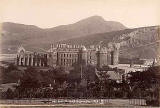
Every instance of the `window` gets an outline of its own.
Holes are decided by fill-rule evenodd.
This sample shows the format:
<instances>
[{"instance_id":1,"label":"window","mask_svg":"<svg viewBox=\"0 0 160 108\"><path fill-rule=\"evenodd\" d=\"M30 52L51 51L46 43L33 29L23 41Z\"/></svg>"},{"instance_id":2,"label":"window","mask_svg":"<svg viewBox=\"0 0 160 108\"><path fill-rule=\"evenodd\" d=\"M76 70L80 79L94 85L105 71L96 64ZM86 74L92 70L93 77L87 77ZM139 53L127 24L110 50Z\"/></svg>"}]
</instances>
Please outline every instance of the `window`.
<instances>
[{"instance_id":1,"label":"window","mask_svg":"<svg viewBox=\"0 0 160 108\"><path fill-rule=\"evenodd\" d=\"M65 60L66 61L64 58L64 64L63 62L64 66L66 64Z\"/></svg>"},{"instance_id":2,"label":"window","mask_svg":"<svg viewBox=\"0 0 160 108\"><path fill-rule=\"evenodd\" d=\"M63 59L61 59L61 63L59 64L63 65Z\"/></svg>"}]
</instances>

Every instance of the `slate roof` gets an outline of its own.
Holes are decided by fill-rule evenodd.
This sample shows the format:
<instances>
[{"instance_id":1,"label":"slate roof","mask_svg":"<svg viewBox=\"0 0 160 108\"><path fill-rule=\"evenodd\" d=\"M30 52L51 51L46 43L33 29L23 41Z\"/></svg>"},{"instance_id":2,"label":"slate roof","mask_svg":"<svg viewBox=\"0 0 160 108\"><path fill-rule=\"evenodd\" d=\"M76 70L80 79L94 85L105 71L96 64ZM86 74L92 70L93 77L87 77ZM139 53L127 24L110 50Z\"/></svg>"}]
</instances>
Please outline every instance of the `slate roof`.
<instances>
[{"instance_id":1,"label":"slate roof","mask_svg":"<svg viewBox=\"0 0 160 108\"><path fill-rule=\"evenodd\" d=\"M96 74L99 79L102 79L101 75L102 73L105 74L109 75L109 78L106 79L115 80L121 80L122 79L121 76L122 74L119 73L114 71L96 71Z\"/></svg>"},{"instance_id":2,"label":"slate roof","mask_svg":"<svg viewBox=\"0 0 160 108\"><path fill-rule=\"evenodd\" d=\"M121 78L121 74L118 73L113 71L109 71L106 73L110 76L109 79L114 80L120 80Z\"/></svg>"}]
</instances>

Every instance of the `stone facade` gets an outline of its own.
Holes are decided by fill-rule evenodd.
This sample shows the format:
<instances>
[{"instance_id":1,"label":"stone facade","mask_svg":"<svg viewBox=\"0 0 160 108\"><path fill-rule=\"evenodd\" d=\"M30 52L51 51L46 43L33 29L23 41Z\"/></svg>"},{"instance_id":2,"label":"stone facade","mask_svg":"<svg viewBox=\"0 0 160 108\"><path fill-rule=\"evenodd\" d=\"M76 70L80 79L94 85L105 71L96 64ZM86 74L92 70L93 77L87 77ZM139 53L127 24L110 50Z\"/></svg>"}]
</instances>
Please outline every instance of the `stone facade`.
<instances>
[{"instance_id":1,"label":"stone facade","mask_svg":"<svg viewBox=\"0 0 160 108\"><path fill-rule=\"evenodd\" d=\"M49 66L57 66L70 67L74 65L75 64L86 64L88 63L87 59L88 61L87 57L88 59L88 54L87 50L84 46L80 45L82 46L78 45L69 45L63 44L59 44L57 45L51 45L51 49L48 52L50 56L49 56L48 60L52 60L55 62L49 62Z\"/></svg>"},{"instance_id":2,"label":"stone facade","mask_svg":"<svg viewBox=\"0 0 160 108\"><path fill-rule=\"evenodd\" d=\"M65 44L51 45L51 47L49 51L48 52L50 56L49 56L48 60L52 60L49 62L49 66L58 66L71 67L75 64L80 65L78 64L83 64L85 65L90 64L98 66L96 67L101 67L105 65L117 65L119 61L119 45L115 44L109 45L113 47L112 48L108 47L94 46L87 48L85 46L81 45L69 45ZM50 62L54 60L56 62Z\"/></svg>"},{"instance_id":3,"label":"stone facade","mask_svg":"<svg viewBox=\"0 0 160 108\"><path fill-rule=\"evenodd\" d=\"M118 63L119 51L119 47L116 43L108 45L108 47L96 46L94 46L87 48L85 46L81 45L75 45L61 44L51 45L51 48L47 51L35 51L37 50L29 51L24 48L25 47L20 47L18 50L16 62L17 65L24 66L42 66L47 67L45 66L53 67L58 66L69 67L73 67L73 65L81 65L81 64L85 65L90 64L98 66L96 67L101 67L107 65L117 65Z\"/></svg>"}]
</instances>

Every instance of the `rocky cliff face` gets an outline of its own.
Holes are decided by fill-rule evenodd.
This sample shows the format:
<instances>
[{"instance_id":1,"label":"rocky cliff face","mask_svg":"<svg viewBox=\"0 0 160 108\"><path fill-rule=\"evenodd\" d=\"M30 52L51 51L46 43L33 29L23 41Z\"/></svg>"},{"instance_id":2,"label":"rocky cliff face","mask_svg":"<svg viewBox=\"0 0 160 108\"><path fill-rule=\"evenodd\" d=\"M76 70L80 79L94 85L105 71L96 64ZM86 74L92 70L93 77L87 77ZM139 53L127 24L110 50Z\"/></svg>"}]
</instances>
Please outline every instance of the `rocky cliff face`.
<instances>
[{"instance_id":1,"label":"rocky cliff face","mask_svg":"<svg viewBox=\"0 0 160 108\"><path fill-rule=\"evenodd\" d=\"M158 26L155 26L151 27L147 27L136 29L132 32L127 34L124 34L120 36L119 37L118 41L122 42L121 43L122 54L127 53L132 57L133 56L141 58L154 58L158 56L158 51L159 53L158 49L160 44L159 41L160 43L159 27ZM125 49L124 51L122 50Z\"/></svg>"},{"instance_id":2,"label":"rocky cliff face","mask_svg":"<svg viewBox=\"0 0 160 108\"><path fill-rule=\"evenodd\" d=\"M103 41L102 45L107 46L107 44L110 42L114 42L119 43L121 44L120 53L122 57L130 58L134 57L143 58L155 58L158 54L158 48L160 47L159 40L160 42L160 38L159 31L160 31L159 26L152 26L150 27L146 27L131 29L129 29L117 31L107 33L103 33L91 35L87 36L82 39L83 38L78 38L72 39L65 41L61 41L64 43L84 44L88 46L91 45L95 45L99 43L97 42Z\"/></svg>"}]
</instances>

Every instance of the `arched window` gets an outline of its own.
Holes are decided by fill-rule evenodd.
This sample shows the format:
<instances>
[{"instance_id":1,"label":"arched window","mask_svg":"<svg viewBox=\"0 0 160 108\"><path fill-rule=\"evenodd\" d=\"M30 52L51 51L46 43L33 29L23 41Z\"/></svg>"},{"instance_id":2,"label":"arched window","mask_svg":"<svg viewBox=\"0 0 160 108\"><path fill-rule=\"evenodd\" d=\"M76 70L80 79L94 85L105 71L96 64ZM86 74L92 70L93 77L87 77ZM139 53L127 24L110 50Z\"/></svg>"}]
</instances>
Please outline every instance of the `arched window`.
<instances>
[{"instance_id":1,"label":"arched window","mask_svg":"<svg viewBox=\"0 0 160 108\"><path fill-rule=\"evenodd\" d=\"M22 49L20 52L20 54L24 54L24 50Z\"/></svg>"}]
</instances>

